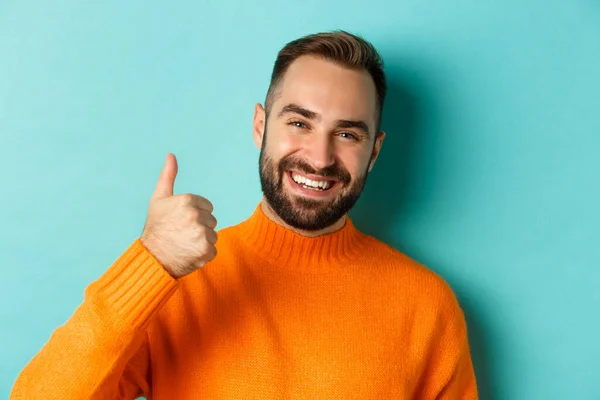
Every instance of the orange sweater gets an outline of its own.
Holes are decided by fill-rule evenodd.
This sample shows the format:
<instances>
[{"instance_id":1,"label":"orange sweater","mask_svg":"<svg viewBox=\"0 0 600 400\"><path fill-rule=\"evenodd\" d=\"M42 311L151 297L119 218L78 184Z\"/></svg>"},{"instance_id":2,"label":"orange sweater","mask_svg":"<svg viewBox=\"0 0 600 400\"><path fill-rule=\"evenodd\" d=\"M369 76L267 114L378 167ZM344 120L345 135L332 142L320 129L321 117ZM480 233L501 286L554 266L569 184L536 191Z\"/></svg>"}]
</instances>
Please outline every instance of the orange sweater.
<instances>
[{"instance_id":1,"label":"orange sweater","mask_svg":"<svg viewBox=\"0 0 600 400\"><path fill-rule=\"evenodd\" d=\"M143 396L153 400L262 399L477 399L477 395L463 314L449 286L437 275L396 250L358 231L349 219L340 231L314 238L304 237L276 224L266 217L259 206L248 220L219 232L218 256L201 269L179 280L173 279L137 239L100 278L87 287L84 300L66 324L56 329L48 342L18 376L10 399L34 400L131 399Z\"/></svg>"}]
</instances>

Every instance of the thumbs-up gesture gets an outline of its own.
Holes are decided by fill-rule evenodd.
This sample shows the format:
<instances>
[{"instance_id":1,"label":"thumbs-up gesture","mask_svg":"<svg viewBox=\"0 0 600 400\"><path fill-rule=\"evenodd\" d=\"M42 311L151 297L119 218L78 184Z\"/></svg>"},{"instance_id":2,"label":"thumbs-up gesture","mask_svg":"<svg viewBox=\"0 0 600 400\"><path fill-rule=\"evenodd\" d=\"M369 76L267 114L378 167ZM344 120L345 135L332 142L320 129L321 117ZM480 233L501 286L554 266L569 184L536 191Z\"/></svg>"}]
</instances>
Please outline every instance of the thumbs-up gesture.
<instances>
[{"instance_id":1,"label":"thumbs-up gesture","mask_svg":"<svg viewBox=\"0 0 600 400\"><path fill-rule=\"evenodd\" d=\"M217 222L212 214L213 206L206 198L191 194L173 195L174 184L178 169L177 161L174 155L169 153L155 189L150 201L146 223L140 239L142 243L175 279L186 275L201 267L216 256L215 244L217 240L215 229Z\"/></svg>"}]
</instances>

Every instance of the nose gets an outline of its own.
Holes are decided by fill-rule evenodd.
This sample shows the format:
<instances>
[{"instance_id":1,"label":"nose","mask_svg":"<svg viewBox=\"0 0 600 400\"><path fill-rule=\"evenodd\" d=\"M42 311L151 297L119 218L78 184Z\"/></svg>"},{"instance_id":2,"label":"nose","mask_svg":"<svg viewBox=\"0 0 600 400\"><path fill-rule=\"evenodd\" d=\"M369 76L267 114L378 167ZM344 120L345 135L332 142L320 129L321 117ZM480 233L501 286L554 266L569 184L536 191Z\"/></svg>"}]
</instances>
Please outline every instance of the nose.
<instances>
[{"instance_id":1,"label":"nose","mask_svg":"<svg viewBox=\"0 0 600 400\"><path fill-rule=\"evenodd\" d=\"M308 160L316 170L320 170L334 164L335 160L334 153L334 144L331 135L312 135L311 139L307 144L306 152Z\"/></svg>"}]
</instances>

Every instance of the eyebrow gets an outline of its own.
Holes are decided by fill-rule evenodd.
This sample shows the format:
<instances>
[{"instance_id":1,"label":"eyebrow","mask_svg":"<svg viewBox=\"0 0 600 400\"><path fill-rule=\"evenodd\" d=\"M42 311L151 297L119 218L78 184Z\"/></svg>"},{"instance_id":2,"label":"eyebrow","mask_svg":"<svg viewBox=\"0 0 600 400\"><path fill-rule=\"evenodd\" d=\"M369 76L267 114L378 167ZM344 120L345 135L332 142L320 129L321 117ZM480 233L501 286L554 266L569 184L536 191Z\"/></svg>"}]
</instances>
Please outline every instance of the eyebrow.
<instances>
[{"instance_id":1,"label":"eyebrow","mask_svg":"<svg viewBox=\"0 0 600 400\"><path fill-rule=\"evenodd\" d=\"M281 117L288 113L295 113L301 115L306 118L312 120L320 120L321 116L317 113L292 103L290 103L283 107L281 111L278 113L278 117Z\"/></svg>"},{"instance_id":2,"label":"eyebrow","mask_svg":"<svg viewBox=\"0 0 600 400\"><path fill-rule=\"evenodd\" d=\"M298 114L310 120L320 120L321 118L320 114L295 104L291 103L283 107L279 113L278 112L278 117L281 117L288 113L293 113ZM361 120L336 120L335 124L337 128L355 128L363 131L368 138L370 135L368 126L366 122Z\"/></svg>"}]
</instances>

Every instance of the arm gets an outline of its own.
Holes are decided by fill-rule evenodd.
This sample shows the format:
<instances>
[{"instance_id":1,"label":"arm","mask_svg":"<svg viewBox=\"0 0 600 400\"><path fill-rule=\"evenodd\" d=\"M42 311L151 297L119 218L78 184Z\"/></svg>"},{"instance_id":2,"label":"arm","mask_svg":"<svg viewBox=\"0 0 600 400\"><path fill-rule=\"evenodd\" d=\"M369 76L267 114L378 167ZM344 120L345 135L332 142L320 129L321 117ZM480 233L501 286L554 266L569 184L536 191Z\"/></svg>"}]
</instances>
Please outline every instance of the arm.
<instances>
[{"instance_id":1,"label":"arm","mask_svg":"<svg viewBox=\"0 0 600 400\"><path fill-rule=\"evenodd\" d=\"M146 328L154 315L176 290L179 278L196 270L215 257L217 236L214 230L217 222L212 214L213 206L207 199L192 194L172 195L178 167L175 156L169 153L149 205L148 217L142 234L101 277L86 289L84 301L65 325L56 329L49 341L20 374L13 388L11 400L94 399L129 400L149 391L147 346L144 342Z\"/></svg>"},{"instance_id":2,"label":"arm","mask_svg":"<svg viewBox=\"0 0 600 400\"><path fill-rule=\"evenodd\" d=\"M176 290L177 282L137 239L101 277L86 288L84 301L66 323L55 330L50 339L20 374L13 388L10 400L57 399L135 399L149 390L147 379L149 360L145 330L152 317Z\"/></svg>"},{"instance_id":3,"label":"arm","mask_svg":"<svg viewBox=\"0 0 600 400\"><path fill-rule=\"evenodd\" d=\"M478 396L475 376L472 363L467 336L466 325L461 317L460 326L461 324L460 333L453 352L456 354L447 375L449 378L446 384L437 396L435 400L452 400L456 399L465 400L477 400Z\"/></svg>"},{"instance_id":4,"label":"arm","mask_svg":"<svg viewBox=\"0 0 600 400\"><path fill-rule=\"evenodd\" d=\"M468 340L466 321L462 310L452 290L444 281L431 292L431 298L436 299L428 305L428 312L436 316L431 320L433 329L429 331L426 348L422 358L423 368L419 387L416 397L420 399L453 400L477 400L478 396L475 376L471 358Z\"/></svg>"}]
</instances>

